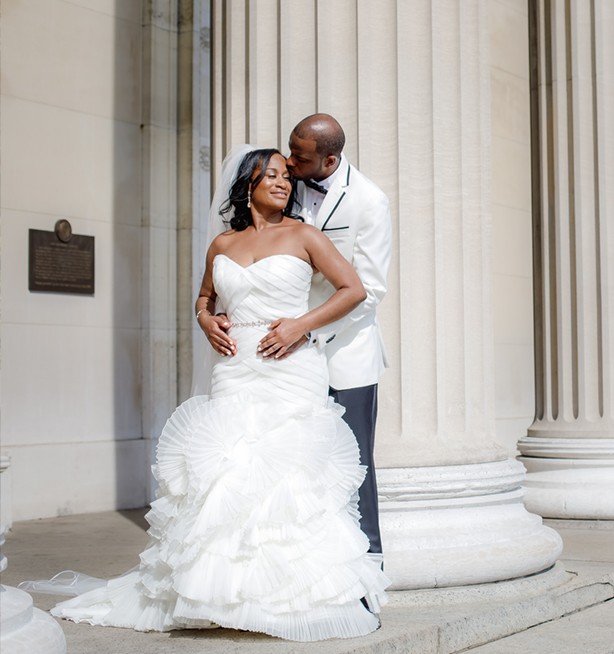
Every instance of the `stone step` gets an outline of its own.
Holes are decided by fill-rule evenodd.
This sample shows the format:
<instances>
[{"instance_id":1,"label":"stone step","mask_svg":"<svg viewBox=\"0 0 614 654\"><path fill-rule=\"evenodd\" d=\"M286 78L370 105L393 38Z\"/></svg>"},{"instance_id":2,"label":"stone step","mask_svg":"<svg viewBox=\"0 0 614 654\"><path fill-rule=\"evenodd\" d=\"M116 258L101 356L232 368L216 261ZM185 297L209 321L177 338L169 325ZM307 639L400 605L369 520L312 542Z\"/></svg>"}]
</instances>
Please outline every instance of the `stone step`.
<instances>
[{"instance_id":1,"label":"stone step","mask_svg":"<svg viewBox=\"0 0 614 654\"><path fill-rule=\"evenodd\" d=\"M525 654L529 653L550 654L577 654L581 652L588 654L614 654L614 601L611 600L553 621L548 622L494 642L467 650L467 654Z\"/></svg>"},{"instance_id":2,"label":"stone step","mask_svg":"<svg viewBox=\"0 0 614 654\"><path fill-rule=\"evenodd\" d=\"M469 587L395 593L387 613L383 617L386 627L378 641L359 647L330 650L330 654L360 653L381 654L393 651L421 654L454 654L482 644L488 643L599 604L614 598L614 573L597 578L567 572L560 562L549 571L523 579ZM408 628L408 620L414 623Z\"/></svg>"},{"instance_id":3,"label":"stone step","mask_svg":"<svg viewBox=\"0 0 614 654\"><path fill-rule=\"evenodd\" d=\"M596 577L583 572L578 574L568 572L560 562L549 571L522 579L468 587L392 592L390 604L382 611L382 629L364 638L299 644L283 641L258 634L222 629L207 632L190 630L167 633L140 633L129 630L95 627L62 622L72 654L116 654L120 652L163 652L167 654L227 654L340 654L455 654L505 637L593 606L598 606L614 597L614 574Z\"/></svg>"}]
</instances>

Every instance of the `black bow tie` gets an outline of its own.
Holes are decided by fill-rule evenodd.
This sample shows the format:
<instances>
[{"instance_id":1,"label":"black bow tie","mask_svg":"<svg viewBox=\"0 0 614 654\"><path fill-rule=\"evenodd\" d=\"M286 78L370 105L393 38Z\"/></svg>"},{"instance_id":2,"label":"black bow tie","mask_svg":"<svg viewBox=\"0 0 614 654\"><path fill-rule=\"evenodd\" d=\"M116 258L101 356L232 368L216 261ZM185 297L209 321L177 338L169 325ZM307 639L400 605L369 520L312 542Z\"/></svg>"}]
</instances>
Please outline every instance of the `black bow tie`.
<instances>
[{"instance_id":1,"label":"black bow tie","mask_svg":"<svg viewBox=\"0 0 614 654\"><path fill-rule=\"evenodd\" d=\"M324 195L328 194L327 193L327 189L315 182L311 180L304 180L304 184L308 187Z\"/></svg>"}]
</instances>

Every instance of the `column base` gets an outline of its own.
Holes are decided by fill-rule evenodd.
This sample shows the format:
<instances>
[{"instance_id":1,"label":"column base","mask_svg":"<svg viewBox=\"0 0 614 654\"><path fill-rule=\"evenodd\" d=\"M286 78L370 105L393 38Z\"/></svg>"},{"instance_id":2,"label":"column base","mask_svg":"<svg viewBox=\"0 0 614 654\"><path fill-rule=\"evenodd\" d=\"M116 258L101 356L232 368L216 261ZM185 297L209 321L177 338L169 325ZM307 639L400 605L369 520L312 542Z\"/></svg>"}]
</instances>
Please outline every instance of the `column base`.
<instances>
[{"instance_id":1,"label":"column base","mask_svg":"<svg viewBox=\"0 0 614 654\"><path fill-rule=\"evenodd\" d=\"M386 574L392 581L391 590L401 590L470 585L519 578L548 569L555 563L562 550L562 541L557 532L543 525L541 517L527 512L522 501L524 468L517 460L455 466L441 466L412 468L378 469L377 474L380 498L380 517Z\"/></svg>"},{"instance_id":2,"label":"column base","mask_svg":"<svg viewBox=\"0 0 614 654\"><path fill-rule=\"evenodd\" d=\"M2 586L0 590L1 622L0 651L15 654L66 654L66 643L64 634L59 624L49 615L33 606L33 601L28 593L12 587Z\"/></svg>"},{"instance_id":3,"label":"column base","mask_svg":"<svg viewBox=\"0 0 614 654\"><path fill-rule=\"evenodd\" d=\"M614 520L614 439L562 438L533 437L529 435L519 441L518 447L522 455L517 459L528 469L524 483L526 508L546 518Z\"/></svg>"}]
</instances>

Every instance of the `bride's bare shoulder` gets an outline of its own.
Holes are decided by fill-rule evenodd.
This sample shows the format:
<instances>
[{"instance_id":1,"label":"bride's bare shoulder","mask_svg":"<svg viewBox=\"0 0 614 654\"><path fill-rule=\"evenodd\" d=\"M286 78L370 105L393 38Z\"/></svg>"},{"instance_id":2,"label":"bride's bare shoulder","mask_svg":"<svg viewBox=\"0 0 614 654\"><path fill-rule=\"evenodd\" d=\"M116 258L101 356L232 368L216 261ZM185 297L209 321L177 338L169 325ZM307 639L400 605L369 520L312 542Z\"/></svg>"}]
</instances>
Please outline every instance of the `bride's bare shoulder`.
<instances>
[{"instance_id":1,"label":"bride's bare shoulder","mask_svg":"<svg viewBox=\"0 0 614 654\"><path fill-rule=\"evenodd\" d=\"M294 220L293 230L296 230L295 234L305 243L312 243L316 244L322 241L328 241L328 238L315 226L305 223L301 220Z\"/></svg>"},{"instance_id":2,"label":"bride's bare shoulder","mask_svg":"<svg viewBox=\"0 0 614 654\"><path fill-rule=\"evenodd\" d=\"M230 229L220 234L211 241L210 250L213 254L217 254L224 253L234 240L237 233L235 229Z\"/></svg>"},{"instance_id":3,"label":"bride's bare shoulder","mask_svg":"<svg viewBox=\"0 0 614 654\"><path fill-rule=\"evenodd\" d=\"M302 219L298 218L289 218L288 226L295 230L297 234L303 235L307 235L317 232L321 231L309 224L305 223Z\"/></svg>"}]
</instances>

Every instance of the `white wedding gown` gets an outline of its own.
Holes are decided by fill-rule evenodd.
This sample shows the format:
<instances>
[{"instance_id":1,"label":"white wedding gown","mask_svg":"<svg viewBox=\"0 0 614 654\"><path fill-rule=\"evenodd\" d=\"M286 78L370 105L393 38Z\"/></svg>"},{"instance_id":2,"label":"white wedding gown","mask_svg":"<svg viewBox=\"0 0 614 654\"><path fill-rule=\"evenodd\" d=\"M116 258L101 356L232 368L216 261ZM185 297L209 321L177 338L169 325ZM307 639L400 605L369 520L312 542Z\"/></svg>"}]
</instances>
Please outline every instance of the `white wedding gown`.
<instances>
[{"instance_id":1,"label":"white wedding gown","mask_svg":"<svg viewBox=\"0 0 614 654\"><path fill-rule=\"evenodd\" d=\"M357 490L364 476L354 436L340 417L342 410L329 399L325 357L314 348L304 347L282 361L264 360L255 354L257 345L272 319L305 313L312 272L310 264L292 255L273 255L244 268L223 254L214 260L214 284L232 323L241 323L229 332L237 341L237 355L219 358L214 368L211 397L196 396L181 404L168 421L159 440L154 474L160 488L148 514L150 543L140 556L140 567L97 588L55 606L53 615L94 624L160 631L216 625L265 633L291 640L304 641L365 635L378 628L378 618L361 603L365 597L376 613L385 599L386 576L366 554L368 541L358 527Z\"/></svg>"}]
</instances>

